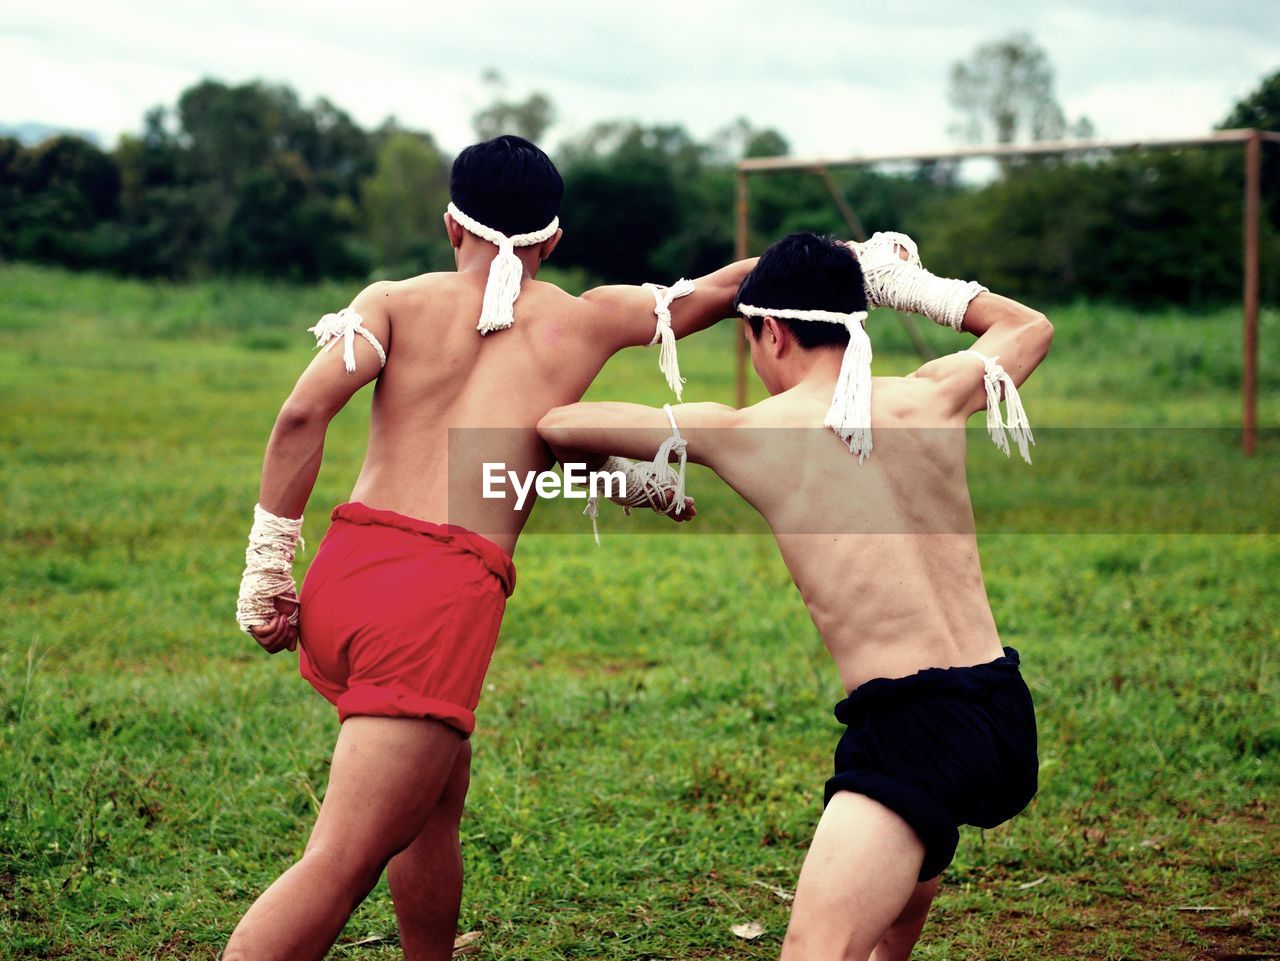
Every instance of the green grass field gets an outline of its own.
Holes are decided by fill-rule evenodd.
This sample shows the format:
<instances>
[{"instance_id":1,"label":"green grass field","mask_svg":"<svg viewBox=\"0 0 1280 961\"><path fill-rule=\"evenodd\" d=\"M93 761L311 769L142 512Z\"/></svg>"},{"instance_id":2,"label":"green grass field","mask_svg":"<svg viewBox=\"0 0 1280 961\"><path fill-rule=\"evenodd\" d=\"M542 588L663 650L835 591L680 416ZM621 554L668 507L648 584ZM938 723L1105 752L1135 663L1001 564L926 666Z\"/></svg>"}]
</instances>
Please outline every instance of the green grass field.
<instances>
[{"instance_id":1,"label":"green grass field","mask_svg":"<svg viewBox=\"0 0 1280 961\"><path fill-rule=\"evenodd\" d=\"M224 282L171 287L0 264L0 437L3 443L0 569L0 958L212 959L252 898L300 851L324 785L337 719L298 675L293 655L265 656L231 618L262 451L276 409L309 354L305 327L354 293L334 285L304 289ZM990 832L966 829L917 954L927 959L1275 957L1280 930L1280 604L1275 487L1280 437L1268 431L1253 461L1240 457L1236 432L1199 430L1169 448L1075 441L1071 460L1055 453L1055 432L1043 433L1033 469L974 444L971 473L983 549L990 596L1005 642L1021 649L1041 727L1041 795L1019 819ZM578 517L520 542L519 577L479 715L472 788L462 834L468 875L462 922L488 959L776 958L792 888L814 825L839 728L830 712L840 685L769 539L757 534L638 536L610 513L599 550ZM1034 426L1228 428L1238 423L1239 313L1141 315L1081 305L1051 313L1059 331L1053 354L1023 393ZM318 544L330 505L345 498L363 453L364 394L335 423L304 534ZM730 400L732 329L725 324L681 346L690 399ZM381 886L353 918L335 958L398 958L390 901ZM613 361L591 396L663 402L655 355L632 350ZM1280 424L1280 314L1263 315L1262 424ZM914 364L894 324L876 321L877 371L902 373ZM692 487L709 516L728 496L700 475ZM751 920L767 933L747 943L729 929ZM1053 502L1055 533L1044 533L1035 506ZM961 346L947 331L927 331L942 350Z\"/></svg>"}]
</instances>

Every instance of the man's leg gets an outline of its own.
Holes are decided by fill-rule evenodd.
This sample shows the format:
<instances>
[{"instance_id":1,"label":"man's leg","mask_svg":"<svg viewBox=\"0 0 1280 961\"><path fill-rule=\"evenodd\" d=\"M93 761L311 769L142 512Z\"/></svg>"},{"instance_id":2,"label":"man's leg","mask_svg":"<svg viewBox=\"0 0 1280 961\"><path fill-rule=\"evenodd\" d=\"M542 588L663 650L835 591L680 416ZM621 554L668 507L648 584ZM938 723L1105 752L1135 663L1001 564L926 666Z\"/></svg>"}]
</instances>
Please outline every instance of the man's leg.
<instances>
[{"instance_id":1,"label":"man's leg","mask_svg":"<svg viewBox=\"0 0 1280 961\"><path fill-rule=\"evenodd\" d=\"M462 895L463 871L459 834L459 826L469 782L471 748L468 740L458 750L450 778L441 796L415 840L391 860L387 868L387 876L395 909L402 947L407 961L448 961L452 956Z\"/></svg>"},{"instance_id":2,"label":"man's leg","mask_svg":"<svg viewBox=\"0 0 1280 961\"><path fill-rule=\"evenodd\" d=\"M824 811L801 872L791 918L782 951L782 961L865 961L911 898L924 857L924 846L912 828L896 813L865 796L843 791L836 794Z\"/></svg>"},{"instance_id":3,"label":"man's leg","mask_svg":"<svg viewBox=\"0 0 1280 961\"><path fill-rule=\"evenodd\" d=\"M416 839L447 783L462 739L456 730L435 720L367 717L351 717L343 724L334 753L327 791L303 857L264 892L237 926L224 953L224 961L301 961L322 958L341 931L350 914L375 885L389 859Z\"/></svg>"},{"instance_id":4,"label":"man's leg","mask_svg":"<svg viewBox=\"0 0 1280 961\"><path fill-rule=\"evenodd\" d=\"M907 961L923 927L938 887L940 879L936 877L928 881L918 883L911 895L910 899L898 917L886 932L871 956L871 961Z\"/></svg>"}]
</instances>

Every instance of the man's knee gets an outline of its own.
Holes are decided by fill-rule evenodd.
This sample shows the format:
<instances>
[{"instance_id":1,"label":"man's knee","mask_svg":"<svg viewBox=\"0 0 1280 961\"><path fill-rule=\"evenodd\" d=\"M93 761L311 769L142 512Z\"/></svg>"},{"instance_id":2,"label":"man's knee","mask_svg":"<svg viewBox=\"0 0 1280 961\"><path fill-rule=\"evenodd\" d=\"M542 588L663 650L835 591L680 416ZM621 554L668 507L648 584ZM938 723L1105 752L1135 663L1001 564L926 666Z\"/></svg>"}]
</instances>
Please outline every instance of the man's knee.
<instances>
[{"instance_id":1,"label":"man's knee","mask_svg":"<svg viewBox=\"0 0 1280 961\"><path fill-rule=\"evenodd\" d=\"M331 879L336 889L346 892L360 900L370 892L377 883L390 858L397 852L348 843L340 839L318 839L314 837L307 842L302 861L312 864L324 877Z\"/></svg>"},{"instance_id":2,"label":"man's knee","mask_svg":"<svg viewBox=\"0 0 1280 961\"><path fill-rule=\"evenodd\" d=\"M927 916L936 893L940 878L936 878L917 884L899 917L894 923L894 927L912 924L921 924Z\"/></svg>"},{"instance_id":3,"label":"man's knee","mask_svg":"<svg viewBox=\"0 0 1280 961\"><path fill-rule=\"evenodd\" d=\"M811 930L808 925L798 923L794 916L787 930L781 954L781 961L867 961L875 941L864 932L847 928L838 932L826 926L814 926Z\"/></svg>"},{"instance_id":4,"label":"man's knee","mask_svg":"<svg viewBox=\"0 0 1280 961\"><path fill-rule=\"evenodd\" d=\"M466 741L460 746L455 764L435 809L431 817L456 822L460 820L469 788L471 751L470 741Z\"/></svg>"}]
</instances>

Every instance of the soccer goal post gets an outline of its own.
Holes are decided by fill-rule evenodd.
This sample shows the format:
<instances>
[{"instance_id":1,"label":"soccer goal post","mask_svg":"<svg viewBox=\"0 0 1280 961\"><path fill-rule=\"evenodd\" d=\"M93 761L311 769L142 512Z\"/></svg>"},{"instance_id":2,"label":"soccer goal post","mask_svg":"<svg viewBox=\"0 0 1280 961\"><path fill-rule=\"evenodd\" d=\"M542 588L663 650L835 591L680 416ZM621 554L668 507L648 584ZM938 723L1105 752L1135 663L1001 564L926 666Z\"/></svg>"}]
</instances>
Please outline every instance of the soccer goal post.
<instances>
[{"instance_id":1,"label":"soccer goal post","mask_svg":"<svg viewBox=\"0 0 1280 961\"><path fill-rule=\"evenodd\" d=\"M1243 378L1242 446L1245 455L1252 455L1256 445L1257 419L1257 364L1259 292L1259 233L1262 147L1265 142L1280 143L1280 133L1245 128L1216 131L1202 136L1135 140L1090 140L1043 142L1025 145L985 145L933 152L821 158L766 157L745 159L736 166L736 255L739 260L749 256L749 177L785 171L810 171L822 180L854 239L866 240L861 222L830 174L832 168L869 166L886 163L916 163L985 158L1029 157L1149 149L1166 149L1243 144L1245 155L1245 177L1243 203ZM746 345L742 336L735 339L735 388L738 407L746 405ZM904 325L918 351L927 356L928 349L910 319L903 318Z\"/></svg>"}]
</instances>

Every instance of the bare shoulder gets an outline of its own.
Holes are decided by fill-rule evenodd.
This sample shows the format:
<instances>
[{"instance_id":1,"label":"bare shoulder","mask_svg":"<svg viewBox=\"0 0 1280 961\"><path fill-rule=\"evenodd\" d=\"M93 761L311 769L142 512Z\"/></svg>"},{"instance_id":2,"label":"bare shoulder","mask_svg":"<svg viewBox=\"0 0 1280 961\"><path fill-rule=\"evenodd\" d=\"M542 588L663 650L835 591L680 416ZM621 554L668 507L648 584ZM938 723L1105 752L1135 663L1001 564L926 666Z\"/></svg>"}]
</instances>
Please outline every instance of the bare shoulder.
<instances>
[{"instance_id":1,"label":"bare shoulder","mask_svg":"<svg viewBox=\"0 0 1280 961\"><path fill-rule=\"evenodd\" d=\"M738 410L739 426L754 428L772 428L776 427L805 428L820 426L830 402L829 396L816 397L794 388L767 397L757 403Z\"/></svg>"},{"instance_id":2,"label":"bare shoulder","mask_svg":"<svg viewBox=\"0 0 1280 961\"><path fill-rule=\"evenodd\" d=\"M548 307L560 311L582 311L586 308L582 298L571 294L555 284L537 279L528 281L522 289L521 299L528 303L537 302L543 309Z\"/></svg>"},{"instance_id":3,"label":"bare shoulder","mask_svg":"<svg viewBox=\"0 0 1280 961\"><path fill-rule=\"evenodd\" d=\"M365 291L375 291L382 296L393 306L407 306L434 298L454 296L474 285L455 271L426 273L400 280L384 280L373 283Z\"/></svg>"},{"instance_id":4,"label":"bare shoulder","mask_svg":"<svg viewBox=\"0 0 1280 961\"><path fill-rule=\"evenodd\" d=\"M723 404L712 402L694 402L673 406L672 415L681 429L729 429L743 426L745 411Z\"/></svg>"},{"instance_id":5,"label":"bare shoulder","mask_svg":"<svg viewBox=\"0 0 1280 961\"><path fill-rule=\"evenodd\" d=\"M976 378L980 378L982 367L981 361L964 351L959 351L929 361L902 379L939 382L958 376L966 376L971 374Z\"/></svg>"},{"instance_id":6,"label":"bare shoulder","mask_svg":"<svg viewBox=\"0 0 1280 961\"><path fill-rule=\"evenodd\" d=\"M357 310L361 301L382 312L403 333L422 326L438 327L433 321L449 318L459 309L475 309L478 313L478 303L483 294L483 280L449 271L423 274L400 280L377 281L366 288L357 300Z\"/></svg>"},{"instance_id":7,"label":"bare shoulder","mask_svg":"<svg viewBox=\"0 0 1280 961\"><path fill-rule=\"evenodd\" d=\"M930 361L905 377L895 379L901 382L904 395L912 395L915 403L922 404L930 415L948 417L963 417L969 414L976 391L980 393L985 365L980 358L966 351L960 351Z\"/></svg>"}]
</instances>

